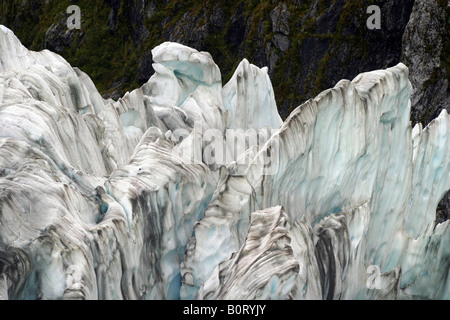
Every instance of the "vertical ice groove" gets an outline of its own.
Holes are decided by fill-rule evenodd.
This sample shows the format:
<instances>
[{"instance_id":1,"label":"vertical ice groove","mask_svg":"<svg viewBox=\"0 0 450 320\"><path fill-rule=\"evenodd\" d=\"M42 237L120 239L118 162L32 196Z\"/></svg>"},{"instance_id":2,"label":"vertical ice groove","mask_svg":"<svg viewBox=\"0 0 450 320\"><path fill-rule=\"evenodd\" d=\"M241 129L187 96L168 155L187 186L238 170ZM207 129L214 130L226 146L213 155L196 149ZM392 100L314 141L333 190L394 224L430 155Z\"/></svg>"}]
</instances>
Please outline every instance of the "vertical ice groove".
<instances>
[{"instance_id":1,"label":"vertical ice groove","mask_svg":"<svg viewBox=\"0 0 450 320\"><path fill-rule=\"evenodd\" d=\"M294 257L287 232L289 227L286 215L280 206L252 213L249 231L244 243L238 252L220 264L207 281L203 285L197 293L197 299L236 299L243 300L266 299L288 299L291 292L295 288L299 266Z\"/></svg>"}]
</instances>

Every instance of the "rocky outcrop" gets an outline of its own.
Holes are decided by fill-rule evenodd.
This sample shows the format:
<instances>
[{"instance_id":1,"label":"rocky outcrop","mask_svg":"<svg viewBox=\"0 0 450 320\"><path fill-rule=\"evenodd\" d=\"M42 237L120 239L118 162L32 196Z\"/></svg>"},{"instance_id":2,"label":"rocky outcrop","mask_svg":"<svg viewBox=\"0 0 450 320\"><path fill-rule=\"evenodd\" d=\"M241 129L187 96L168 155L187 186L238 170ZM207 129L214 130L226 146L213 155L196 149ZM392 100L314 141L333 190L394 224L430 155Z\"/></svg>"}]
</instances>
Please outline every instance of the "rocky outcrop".
<instances>
[{"instance_id":1,"label":"rocky outcrop","mask_svg":"<svg viewBox=\"0 0 450 320\"><path fill-rule=\"evenodd\" d=\"M411 118L412 122L427 124L433 119L445 108L450 113L450 106L449 67L444 59L448 60L450 36L449 23L450 1L445 7L445 1L429 0L416 0L407 26L403 38L402 59L409 67L410 73L409 77L414 89L411 98L412 109ZM450 217L450 191L442 199L437 208L437 223L444 221Z\"/></svg>"},{"instance_id":2,"label":"rocky outcrop","mask_svg":"<svg viewBox=\"0 0 450 320\"><path fill-rule=\"evenodd\" d=\"M270 17L272 24L272 30L274 34L272 38L273 43L280 51L285 52L289 49L290 43L289 37L290 33L289 21L290 17L290 13L285 3L280 2L276 8L270 12Z\"/></svg>"},{"instance_id":3,"label":"rocky outcrop","mask_svg":"<svg viewBox=\"0 0 450 320\"><path fill-rule=\"evenodd\" d=\"M443 60L447 58L444 51L444 47L449 40L450 32L446 27L449 17L446 13L446 7L441 5L442 1L432 0L416 0L413 9L412 13L403 37L402 59L409 68L410 72L410 80L414 89L411 99L412 107L412 121L417 122L428 123L438 115L440 111L444 108L450 111L450 91L447 70Z\"/></svg>"}]
</instances>

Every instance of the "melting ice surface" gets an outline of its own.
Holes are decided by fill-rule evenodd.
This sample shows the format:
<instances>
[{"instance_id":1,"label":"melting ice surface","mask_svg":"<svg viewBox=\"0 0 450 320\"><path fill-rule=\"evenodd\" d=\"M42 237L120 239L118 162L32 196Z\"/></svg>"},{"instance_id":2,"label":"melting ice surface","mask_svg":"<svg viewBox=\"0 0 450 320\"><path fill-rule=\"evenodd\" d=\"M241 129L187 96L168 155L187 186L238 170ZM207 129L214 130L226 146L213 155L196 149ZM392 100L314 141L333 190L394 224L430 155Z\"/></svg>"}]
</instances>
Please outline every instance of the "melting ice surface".
<instances>
[{"instance_id":1,"label":"melting ice surface","mask_svg":"<svg viewBox=\"0 0 450 320\"><path fill-rule=\"evenodd\" d=\"M401 64L388 69L361 74L351 81L344 80L300 106L283 123L277 112L273 90L265 67L261 70L244 59L228 83L223 87L220 71L210 55L175 43L164 43L153 50L155 73L147 83L116 101L103 99L88 76L53 52L29 52L7 28L0 26L0 297L4 299L408 299L450 299L450 242L449 221L435 225L436 205L450 186L450 118L445 110L425 128L410 126L410 86L407 67Z\"/></svg>"}]
</instances>

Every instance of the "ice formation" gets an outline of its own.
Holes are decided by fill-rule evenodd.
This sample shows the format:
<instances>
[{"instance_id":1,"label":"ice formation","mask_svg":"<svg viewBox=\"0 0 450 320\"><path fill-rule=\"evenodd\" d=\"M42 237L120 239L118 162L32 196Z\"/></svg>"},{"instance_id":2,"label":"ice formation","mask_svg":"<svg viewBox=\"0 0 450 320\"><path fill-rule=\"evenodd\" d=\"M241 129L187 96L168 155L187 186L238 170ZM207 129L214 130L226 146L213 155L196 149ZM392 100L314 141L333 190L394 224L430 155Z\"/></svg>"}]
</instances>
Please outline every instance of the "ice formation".
<instances>
[{"instance_id":1,"label":"ice formation","mask_svg":"<svg viewBox=\"0 0 450 320\"><path fill-rule=\"evenodd\" d=\"M273 90L265 67L261 70L244 59L229 82L223 86L220 71L210 55L175 43L164 43L153 50L155 73L147 83L116 101L103 99L88 75L70 65L61 57L49 51L33 52L26 49L10 30L0 25L0 299L407 299L411 298L450 299L450 240L449 221L435 225L436 205L450 186L450 117L445 110L425 128L412 128L409 120L411 87L406 66L400 64L392 68L361 74L352 81L344 80L300 106L283 123L277 112Z\"/></svg>"}]
</instances>

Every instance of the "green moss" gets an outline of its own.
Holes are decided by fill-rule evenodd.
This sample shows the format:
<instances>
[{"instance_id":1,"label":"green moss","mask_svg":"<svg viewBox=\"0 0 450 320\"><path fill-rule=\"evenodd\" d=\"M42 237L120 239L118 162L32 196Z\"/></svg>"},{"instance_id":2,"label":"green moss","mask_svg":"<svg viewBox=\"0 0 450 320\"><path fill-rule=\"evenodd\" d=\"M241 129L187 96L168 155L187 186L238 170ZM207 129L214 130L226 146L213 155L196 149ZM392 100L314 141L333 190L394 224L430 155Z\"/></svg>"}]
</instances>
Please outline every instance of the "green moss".
<instances>
[{"instance_id":1,"label":"green moss","mask_svg":"<svg viewBox=\"0 0 450 320\"><path fill-rule=\"evenodd\" d=\"M336 32L332 34L313 35L322 39L330 39L331 43L328 51L321 60L315 73L314 79L310 78L311 84L309 88L312 97L331 86L327 81L328 77L328 70L332 57L336 56L340 51L344 43L350 51L342 65L342 69L349 65L350 60L355 59L363 60L366 59L369 51L368 42L365 38L365 31L366 33L365 22L367 17L364 9L371 5L371 1L359 0L346 2L338 22ZM350 33L346 32L346 28L354 23L360 26L359 28L353 28L356 33Z\"/></svg>"},{"instance_id":2,"label":"green moss","mask_svg":"<svg viewBox=\"0 0 450 320\"><path fill-rule=\"evenodd\" d=\"M64 21L66 8L72 4L79 5L82 11L82 30L74 31L73 46L63 48L62 55L68 62L89 74L101 93L111 92L111 84L125 79L125 83L119 88L120 93L131 90L143 84L138 81L137 66L143 55L162 42L171 28L182 27L179 23L186 12L200 24L205 24L211 15L215 6L219 5L225 16L225 28L221 30L210 29L205 41L205 46L221 69L223 84L229 80L243 57L235 54L227 40L227 33L231 26L230 18L242 6L247 35L241 50L252 64L257 53L255 43L260 35L258 31L262 23L264 45L268 44L274 36L270 17L270 13L281 1L263 0L256 1L236 0L219 1L215 0L198 1L192 0L155 1L158 10L150 17L144 19L144 25L149 31L149 35L145 42L133 43L132 35L137 23L130 20L131 5L136 5L136 1L122 1L117 15L117 27L114 32L110 31L107 25L110 8L104 1L49 0L47 4L34 9L32 1L13 0L2 2L0 16L5 17L4 24L15 26L14 30L23 43L32 50L40 50L45 48L45 32L52 25ZM351 51L341 67L346 69L352 59L365 59L369 53L365 23L367 16L365 10L374 0L360 0L346 1L335 34L319 34L316 28L316 20L313 16L305 20L305 16L310 10L313 0L296 1L284 0L290 12L290 48L285 52L274 49L280 57L272 78L275 95L278 105L289 104L291 110L301 103L329 87L328 78L329 68L333 58L338 54L344 43ZM300 62L300 49L307 38L315 38L330 41L329 50L319 62L317 70L306 76L305 92L299 92L297 80L303 68ZM448 78L450 74L450 46L447 35L441 57ZM318 5L318 16L327 10L327 0L319 0ZM357 33L345 34L346 27L356 23L362 27L351 28ZM448 10L445 0L438 0L440 4ZM447 31L450 29L447 18Z\"/></svg>"}]
</instances>

